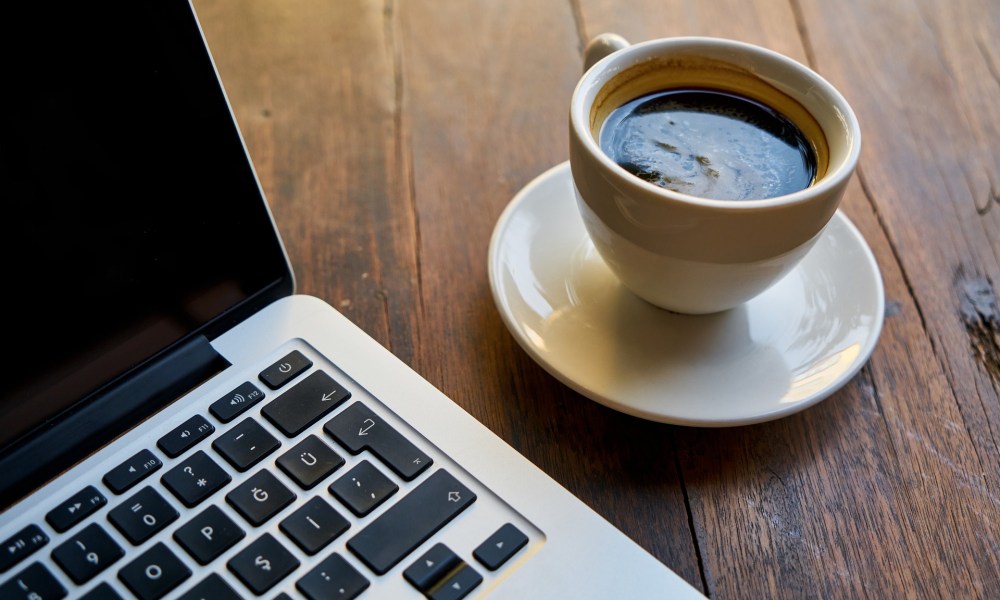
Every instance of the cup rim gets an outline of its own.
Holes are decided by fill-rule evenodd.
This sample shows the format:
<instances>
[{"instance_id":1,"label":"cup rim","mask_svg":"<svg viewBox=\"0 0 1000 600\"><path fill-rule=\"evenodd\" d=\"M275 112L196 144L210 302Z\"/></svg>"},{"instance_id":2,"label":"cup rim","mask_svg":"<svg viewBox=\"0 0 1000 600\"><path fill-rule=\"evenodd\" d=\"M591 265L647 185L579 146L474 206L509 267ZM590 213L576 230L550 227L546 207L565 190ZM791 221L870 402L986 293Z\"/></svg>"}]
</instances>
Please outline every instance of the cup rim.
<instances>
[{"instance_id":1,"label":"cup rim","mask_svg":"<svg viewBox=\"0 0 1000 600\"><path fill-rule=\"evenodd\" d=\"M845 183L853 173L860 157L861 134L859 122L852 108L840 91L812 68L783 54L762 46L728 38L701 36L679 36L648 40L630 45L611 53L594 64L581 76L571 96L570 118L572 133L592 157L605 166L621 185L638 188L652 194L665 201L682 203L707 208L749 211L808 202ZM624 64L615 69L610 66L632 55L652 56L650 49L659 48L690 47L706 44L753 53L799 72L833 100L838 119L848 133L850 146L844 158L830 169L818 183L792 193L768 198L732 200L705 198L671 190L643 180L631 174L605 154L592 134L588 125L590 108L583 103L587 91L603 87L612 77L636 63Z\"/></svg>"}]
</instances>

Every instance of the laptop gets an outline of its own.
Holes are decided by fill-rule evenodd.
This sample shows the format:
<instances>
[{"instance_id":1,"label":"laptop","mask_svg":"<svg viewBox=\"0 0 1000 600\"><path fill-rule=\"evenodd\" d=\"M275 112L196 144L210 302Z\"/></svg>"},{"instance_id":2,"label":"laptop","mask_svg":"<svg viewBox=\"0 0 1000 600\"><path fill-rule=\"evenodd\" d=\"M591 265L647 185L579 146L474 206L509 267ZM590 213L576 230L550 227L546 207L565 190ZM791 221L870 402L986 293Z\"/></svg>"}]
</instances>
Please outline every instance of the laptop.
<instances>
[{"instance_id":1,"label":"laptop","mask_svg":"<svg viewBox=\"0 0 1000 600\"><path fill-rule=\"evenodd\" d=\"M702 597L698 591L555 482L324 301L296 293L293 274L191 4L175 0L59 4L17 3L7 8L1 35L6 61L0 115L0 165L4 194L9 352L0 419L0 598L186 598L599 598Z\"/></svg>"}]
</instances>

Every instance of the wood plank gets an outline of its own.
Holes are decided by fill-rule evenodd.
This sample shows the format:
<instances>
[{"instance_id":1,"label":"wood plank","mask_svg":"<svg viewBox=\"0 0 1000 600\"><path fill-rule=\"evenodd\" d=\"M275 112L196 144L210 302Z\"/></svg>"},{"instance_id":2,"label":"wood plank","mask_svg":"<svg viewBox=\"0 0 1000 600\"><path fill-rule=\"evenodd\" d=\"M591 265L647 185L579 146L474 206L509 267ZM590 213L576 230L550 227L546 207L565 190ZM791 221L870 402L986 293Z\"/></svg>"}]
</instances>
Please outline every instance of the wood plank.
<instances>
[{"instance_id":1,"label":"wood plank","mask_svg":"<svg viewBox=\"0 0 1000 600\"><path fill-rule=\"evenodd\" d=\"M934 596L960 581L958 589L979 592L990 589L992 560L954 553L974 535L973 527L986 527L995 510L974 466L950 459L976 453L964 428L951 429L962 420L938 357L926 338L905 276L857 177L846 195L844 208L868 239L883 270L891 315L871 364L849 385L817 407L777 423L720 431L683 430L677 436L683 469L710 595L722 597L794 597L865 596L876 590L879 597ZM737 3L641 3L633 12L609 2L582 2L582 21L587 31L616 31L635 41L669 35L715 35L768 46L813 66L843 89L860 110L880 99L866 90L876 73L856 74L856 57L842 57L842 31L868 22L861 6L852 11L819 2L825 12L800 14L795 6L757 2L756 9ZM962 464L953 474L937 475L932 490L979 488L972 510L942 493L925 499L913 486L927 475L914 470L942 471ZM862 167L892 155L891 149L871 150L894 139L887 134L873 145L867 135ZM896 405L923 407L925 414L908 412L909 426L901 425ZM884 38L893 25L882 23L866 34ZM935 456L936 439L947 439L948 454ZM811 47L820 29L830 47ZM904 175L909 157L894 157ZM986 535L980 551L986 552L995 535ZM908 467L914 450L924 459ZM985 564L980 571L966 564L977 560ZM866 40L856 39L851 47L864 49ZM922 436L918 443L906 436L919 431ZM889 124L884 113L874 119ZM797 35L796 27L806 32L804 39ZM980 512L970 520L966 511Z\"/></svg>"},{"instance_id":2,"label":"wood plank","mask_svg":"<svg viewBox=\"0 0 1000 600\"><path fill-rule=\"evenodd\" d=\"M1000 162L995 135L1000 123L995 49L985 41L1000 35L1000 11L995 3L965 0L945 4L899 0L875 4L853 3L840 10L812 0L801 4L810 40L816 62L856 105L866 137L860 176L906 276L905 282L914 302L901 310L912 330L902 335L887 351L895 360L876 372L881 404L899 461L897 467L912 529L911 561L921 572L948 573L944 580L925 576L931 595L990 597L1000 596L1000 562L996 546L1000 527L1000 364L995 360L1000 343L1000 322L995 283L1000 280L1000 212L995 201ZM914 341L926 335L931 343L914 357ZM911 373L902 359L909 356Z\"/></svg>"}]
</instances>

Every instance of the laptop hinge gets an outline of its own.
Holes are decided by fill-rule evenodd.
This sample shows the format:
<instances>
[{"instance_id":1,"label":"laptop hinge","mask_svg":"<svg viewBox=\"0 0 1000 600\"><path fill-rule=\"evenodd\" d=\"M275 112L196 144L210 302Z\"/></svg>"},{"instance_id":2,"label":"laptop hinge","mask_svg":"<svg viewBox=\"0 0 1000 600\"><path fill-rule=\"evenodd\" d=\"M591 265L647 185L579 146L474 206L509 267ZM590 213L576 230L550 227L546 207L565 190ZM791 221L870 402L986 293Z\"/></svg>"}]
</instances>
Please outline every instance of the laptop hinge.
<instances>
[{"instance_id":1,"label":"laptop hinge","mask_svg":"<svg viewBox=\"0 0 1000 600\"><path fill-rule=\"evenodd\" d=\"M231 365L214 350L205 336L196 336L131 376L124 382L82 403L80 407L46 425L42 430L34 433L29 440L0 458L0 507L4 510L64 471L212 376Z\"/></svg>"}]
</instances>

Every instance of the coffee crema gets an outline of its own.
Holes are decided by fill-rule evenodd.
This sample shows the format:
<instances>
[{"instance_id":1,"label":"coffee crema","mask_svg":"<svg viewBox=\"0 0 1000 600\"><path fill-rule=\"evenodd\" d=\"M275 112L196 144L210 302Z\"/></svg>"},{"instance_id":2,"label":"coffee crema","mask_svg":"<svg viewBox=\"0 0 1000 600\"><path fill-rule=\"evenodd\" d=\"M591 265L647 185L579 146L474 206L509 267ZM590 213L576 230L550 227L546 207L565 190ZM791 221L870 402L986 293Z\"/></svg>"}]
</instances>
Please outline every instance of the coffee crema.
<instances>
[{"instance_id":1,"label":"coffee crema","mask_svg":"<svg viewBox=\"0 0 1000 600\"><path fill-rule=\"evenodd\" d=\"M770 198L788 194L810 187L817 177L817 159L812 144L792 120L767 105L729 91L693 87L662 90L646 94L625 103L611 111L601 127L598 141L603 152L629 172L646 181L683 194L717 200L745 200Z\"/></svg>"}]
</instances>

